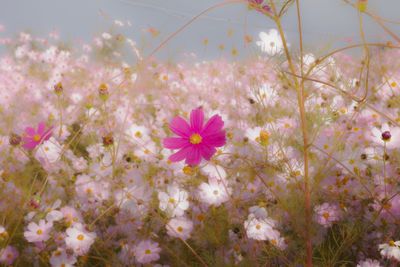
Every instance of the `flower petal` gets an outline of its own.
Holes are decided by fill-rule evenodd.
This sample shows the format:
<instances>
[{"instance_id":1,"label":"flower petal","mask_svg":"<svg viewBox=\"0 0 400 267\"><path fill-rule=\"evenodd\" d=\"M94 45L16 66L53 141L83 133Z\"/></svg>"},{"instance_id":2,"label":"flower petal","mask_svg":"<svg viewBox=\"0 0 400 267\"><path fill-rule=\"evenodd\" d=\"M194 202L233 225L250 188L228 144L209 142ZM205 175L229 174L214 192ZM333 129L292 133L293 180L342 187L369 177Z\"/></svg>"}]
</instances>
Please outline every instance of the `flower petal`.
<instances>
[{"instance_id":1,"label":"flower petal","mask_svg":"<svg viewBox=\"0 0 400 267\"><path fill-rule=\"evenodd\" d=\"M217 115L213 115L208 121L204 127L201 133L205 135L211 134L217 132L221 130L224 124L223 120L222 120L221 116Z\"/></svg>"},{"instance_id":2,"label":"flower petal","mask_svg":"<svg viewBox=\"0 0 400 267\"><path fill-rule=\"evenodd\" d=\"M193 166L199 165L201 161L201 159L200 148L197 146L192 146L192 147L191 151L187 154L186 163L187 164Z\"/></svg>"},{"instance_id":3,"label":"flower petal","mask_svg":"<svg viewBox=\"0 0 400 267\"><path fill-rule=\"evenodd\" d=\"M30 127L26 127L25 132L28 136L32 137L34 136L36 132L34 128Z\"/></svg>"},{"instance_id":4,"label":"flower petal","mask_svg":"<svg viewBox=\"0 0 400 267\"><path fill-rule=\"evenodd\" d=\"M192 146L186 146L170 156L169 159L172 162L177 162L182 160L188 157L188 155L191 151L192 150Z\"/></svg>"},{"instance_id":5,"label":"flower petal","mask_svg":"<svg viewBox=\"0 0 400 267\"><path fill-rule=\"evenodd\" d=\"M201 156L206 160L209 161L214 154L216 153L216 149L213 147L211 147L207 145L202 145L200 149Z\"/></svg>"},{"instance_id":6,"label":"flower petal","mask_svg":"<svg viewBox=\"0 0 400 267\"><path fill-rule=\"evenodd\" d=\"M53 129L51 128L47 130L43 133L41 140L41 141L45 141L49 140L49 139L52 135L52 131Z\"/></svg>"},{"instance_id":7,"label":"flower petal","mask_svg":"<svg viewBox=\"0 0 400 267\"><path fill-rule=\"evenodd\" d=\"M29 139L30 140L25 140L23 145L23 149L24 148L28 150L32 150L36 147L38 143Z\"/></svg>"},{"instance_id":8,"label":"flower petal","mask_svg":"<svg viewBox=\"0 0 400 267\"><path fill-rule=\"evenodd\" d=\"M38 125L37 132L39 135L43 135L45 132L45 130L46 126L44 122L40 122Z\"/></svg>"},{"instance_id":9,"label":"flower petal","mask_svg":"<svg viewBox=\"0 0 400 267\"><path fill-rule=\"evenodd\" d=\"M203 141L204 145L206 145L214 147L220 147L226 144L226 138L225 131L221 131L210 135L207 135L203 136Z\"/></svg>"},{"instance_id":10,"label":"flower petal","mask_svg":"<svg viewBox=\"0 0 400 267\"><path fill-rule=\"evenodd\" d=\"M190 122L192 130L193 130L198 133L202 130L203 125L204 121L204 113L201 107L200 107L196 109L193 109L190 115Z\"/></svg>"},{"instance_id":11,"label":"flower petal","mask_svg":"<svg viewBox=\"0 0 400 267\"><path fill-rule=\"evenodd\" d=\"M180 137L168 137L170 138L165 138L163 141L163 146L168 149L179 149L184 147L185 146L189 145L189 144L188 140Z\"/></svg>"},{"instance_id":12,"label":"flower petal","mask_svg":"<svg viewBox=\"0 0 400 267\"><path fill-rule=\"evenodd\" d=\"M171 121L170 126L171 131L178 135L182 137L189 137L190 133L190 127L188 123L182 118L179 116L177 116Z\"/></svg>"}]
</instances>

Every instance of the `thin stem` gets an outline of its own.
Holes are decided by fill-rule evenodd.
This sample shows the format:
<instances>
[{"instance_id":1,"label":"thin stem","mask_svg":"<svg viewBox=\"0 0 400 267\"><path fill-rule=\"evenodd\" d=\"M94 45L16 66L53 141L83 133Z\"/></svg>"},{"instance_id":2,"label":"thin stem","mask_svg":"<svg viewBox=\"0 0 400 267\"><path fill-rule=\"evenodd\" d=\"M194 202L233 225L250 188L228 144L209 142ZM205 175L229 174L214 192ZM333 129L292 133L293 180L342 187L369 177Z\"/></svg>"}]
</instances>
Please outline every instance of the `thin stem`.
<instances>
[{"instance_id":1,"label":"thin stem","mask_svg":"<svg viewBox=\"0 0 400 267\"><path fill-rule=\"evenodd\" d=\"M177 30L171 34L163 41L148 55L147 59L151 58L156 53L165 45L177 35L189 26L189 25L202 16L212 10L229 4L246 2L248 1L242 0L226 0L225 2L219 3L208 8L192 18Z\"/></svg>"},{"instance_id":2,"label":"thin stem","mask_svg":"<svg viewBox=\"0 0 400 267\"><path fill-rule=\"evenodd\" d=\"M308 154L309 146L308 142L307 125L306 119L304 86L303 79L299 84L298 78L294 77L294 81L297 93L297 97L300 115L301 126L303 139L303 149L304 171L304 183L305 205L305 221L306 219L305 228L306 256L306 266L309 267L313 266L312 259L312 253L311 226L312 219L311 204L311 194L309 176L309 165ZM294 65L291 58L282 26L279 16L277 16L276 9L274 2L271 0L270 3L273 11L275 15L274 19L278 29L284 49L285 54L288 61L289 67L292 73L296 73ZM299 2L300 1L296 0L296 5L300 40L301 60L301 71L303 74L303 52L301 20Z\"/></svg>"}]
</instances>

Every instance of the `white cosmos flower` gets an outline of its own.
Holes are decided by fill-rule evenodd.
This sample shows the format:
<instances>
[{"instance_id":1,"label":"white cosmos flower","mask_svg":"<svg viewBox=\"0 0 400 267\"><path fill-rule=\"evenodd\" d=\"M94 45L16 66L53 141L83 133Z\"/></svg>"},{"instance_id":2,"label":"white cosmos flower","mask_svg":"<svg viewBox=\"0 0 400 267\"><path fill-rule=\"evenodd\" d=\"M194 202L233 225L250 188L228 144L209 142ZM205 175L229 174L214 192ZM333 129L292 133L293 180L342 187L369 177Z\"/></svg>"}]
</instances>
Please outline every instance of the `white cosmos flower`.
<instances>
[{"instance_id":1,"label":"white cosmos flower","mask_svg":"<svg viewBox=\"0 0 400 267\"><path fill-rule=\"evenodd\" d=\"M35 154L35 158L41 162L54 163L58 161L60 159L62 151L62 147L54 137L53 137L48 140L44 141L38 148Z\"/></svg>"},{"instance_id":2,"label":"white cosmos flower","mask_svg":"<svg viewBox=\"0 0 400 267\"><path fill-rule=\"evenodd\" d=\"M360 261L357 265L356 267L380 267L382 266L379 261L371 259L365 259L367 260Z\"/></svg>"},{"instance_id":3,"label":"white cosmos flower","mask_svg":"<svg viewBox=\"0 0 400 267\"><path fill-rule=\"evenodd\" d=\"M215 177L210 177L208 183L202 183L199 187L199 196L201 201L209 205L212 205L219 206L223 203L229 200L229 197L232 191L232 190L229 186L228 188L227 182L223 179L218 179Z\"/></svg>"},{"instance_id":4,"label":"white cosmos flower","mask_svg":"<svg viewBox=\"0 0 400 267\"><path fill-rule=\"evenodd\" d=\"M260 47L261 51L268 54L272 56L278 54L282 51L283 47L283 44L280 36L277 30L275 29L271 29L268 33L264 32L260 32L259 35L260 41L256 41L256 45Z\"/></svg>"},{"instance_id":5,"label":"white cosmos flower","mask_svg":"<svg viewBox=\"0 0 400 267\"><path fill-rule=\"evenodd\" d=\"M40 220L38 224L34 222L30 222L27 227L27 229L24 233L24 237L26 238L28 242L34 242L32 243L46 241L50 238L50 233L53 227L53 225L51 222L47 222L47 224L45 220Z\"/></svg>"},{"instance_id":6,"label":"white cosmos flower","mask_svg":"<svg viewBox=\"0 0 400 267\"><path fill-rule=\"evenodd\" d=\"M184 217L181 217L177 218L172 218L166 226L168 235L174 237L180 238L184 240L188 239L193 229L193 222L190 220Z\"/></svg>"},{"instance_id":7,"label":"white cosmos flower","mask_svg":"<svg viewBox=\"0 0 400 267\"><path fill-rule=\"evenodd\" d=\"M380 254L385 258L392 259L394 259L400 262L400 241L389 241L389 242L387 245L386 243L382 244L379 245Z\"/></svg>"},{"instance_id":8,"label":"white cosmos flower","mask_svg":"<svg viewBox=\"0 0 400 267\"><path fill-rule=\"evenodd\" d=\"M50 259L50 263L52 267L73 267L77 260L75 256L73 255L68 255L65 249L61 248L59 248L53 252L51 257Z\"/></svg>"},{"instance_id":9,"label":"white cosmos flower","mask_svg":"<svg viewBox=\"0 0 400 267\"><path fill-rule=\"evenodd\" d=\"M163 211L165 211L169 215L173 217L177 216L181 216L183 215L185 210L189 208L189 202L187 201L188 197L188 193L185 191L180 189L177 185L171 185L167 187L167 192L159 192L158 197L160 202L159 204L159 208Z\"/></svg>"},{"instance_id":10,"label":"white cosmos flower","mask_svg":"<svg viewBox=\"0 0 400 267\"><path fill-rule=\"evenodd\" d=\"M94 242L96 237L96 233L92 232L88 232L81 223L76 223L71 227L66 230L67 238L66 236L65 240L67 247L71 248L76 254L77 255L83 255L87 253Z\"/></svg>"}]
</instances>

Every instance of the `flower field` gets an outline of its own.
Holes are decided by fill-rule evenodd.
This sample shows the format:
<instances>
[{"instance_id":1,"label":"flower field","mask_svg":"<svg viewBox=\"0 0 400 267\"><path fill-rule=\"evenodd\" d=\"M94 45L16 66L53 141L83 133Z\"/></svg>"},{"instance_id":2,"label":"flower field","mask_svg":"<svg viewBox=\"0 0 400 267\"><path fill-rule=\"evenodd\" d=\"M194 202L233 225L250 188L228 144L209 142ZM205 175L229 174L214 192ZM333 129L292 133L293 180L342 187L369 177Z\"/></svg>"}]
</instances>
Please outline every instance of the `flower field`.
<instances>
[{"instance_id":1,"label":"flower field","mask_svg":"<svg viewBox=\"0 0 400 267\"><path fill-rule=\"evenodd\" d=\"M398 266L400 262L400 76L400 48L396 42L369 43L365 41L317 55L287 42L280 21L287 10L299 8L296 1L252 1L226 1L245 2L254 14L261 13L276 23L276 27L247 41L258 51L256 56L241 59L223 58L208 61L187 59L172 63L158 59L143 52L130 36L106 32L94 38L93 42L69 46L60 43L57 36L40 37L24 32L0 40L7 49L0 58L0 264L7 266L370 266ZM359 13L369 17L366 0L352 3ZM360 50L360 55L351 54L352 49ZM134 59L125 61L126 52Z\"/></svg>"}]
</instances>

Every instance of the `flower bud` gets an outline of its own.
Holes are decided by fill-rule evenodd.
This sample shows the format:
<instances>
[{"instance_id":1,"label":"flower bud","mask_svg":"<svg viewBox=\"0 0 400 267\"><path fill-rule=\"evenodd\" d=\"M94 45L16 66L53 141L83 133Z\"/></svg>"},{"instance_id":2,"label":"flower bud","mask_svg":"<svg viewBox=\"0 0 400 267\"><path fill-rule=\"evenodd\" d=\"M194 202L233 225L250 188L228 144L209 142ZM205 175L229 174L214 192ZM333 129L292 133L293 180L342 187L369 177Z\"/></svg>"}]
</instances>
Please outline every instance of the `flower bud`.
<instances>
[{"instance_id":1,"label":"flower bud","mask_svg":"<svg viewBox=\"0 0 400 267\"><path fill-rule=\"evenodd\" d=\"M98 91L99 95L102 100L105 101L107 100L109 96L109 92L107 84L103 83L99 85Z\"/></svg>"},{"instance_id":2,"label":"flower bud","mask_svg":"<svg viewBox=\"0 0 400 267\"><path fill-rule=\"evenodd\" d=\"M11 133L9 137L9 141L10 145L14 146L18 146L21 142L22 140L21 136L17 135L19 134Z\"/></svg>"},{"instance_id":3,"label":"flower bud","mask_svg":"<svg viewBox=\"0 0 400 267\"><path fill-rule=\"evenodd\" d=\"M103 144L105 147L113 145L113 141L114 142L112 134L108 134L102 137L103 143Z\"/></svg>"},{"instance_id":4,"label":"flower bud","mask_svg":"<svg viewBox=\"0 0 400 267\"><path fill-rule=\"evenodd\" d=\"M58 83L54 85L54 92L58 95L62 94L63 90L63 87L61 82L58 82Z\"/></svg>"}]
</instances>

